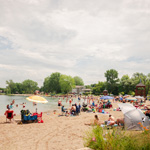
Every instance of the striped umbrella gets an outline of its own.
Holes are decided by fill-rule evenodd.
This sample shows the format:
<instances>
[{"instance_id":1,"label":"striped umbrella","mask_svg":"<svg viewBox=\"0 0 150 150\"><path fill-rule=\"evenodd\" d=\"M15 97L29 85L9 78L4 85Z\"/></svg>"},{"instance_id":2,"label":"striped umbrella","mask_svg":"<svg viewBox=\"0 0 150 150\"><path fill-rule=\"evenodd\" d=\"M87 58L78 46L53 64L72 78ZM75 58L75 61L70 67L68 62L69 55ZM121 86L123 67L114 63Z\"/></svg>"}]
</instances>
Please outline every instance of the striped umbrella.
<instances>
[{"instance_id":1,"label":"striped umbrella","mask_svg":"<svg viewBox=\"0 0 150 150\"><path fill-rule=\"evenodd\" d=\"M37 103L47 103L48 101L44 98L40 96L35 95L25 98L29 101Z\"/></svg>"}]
</instances>

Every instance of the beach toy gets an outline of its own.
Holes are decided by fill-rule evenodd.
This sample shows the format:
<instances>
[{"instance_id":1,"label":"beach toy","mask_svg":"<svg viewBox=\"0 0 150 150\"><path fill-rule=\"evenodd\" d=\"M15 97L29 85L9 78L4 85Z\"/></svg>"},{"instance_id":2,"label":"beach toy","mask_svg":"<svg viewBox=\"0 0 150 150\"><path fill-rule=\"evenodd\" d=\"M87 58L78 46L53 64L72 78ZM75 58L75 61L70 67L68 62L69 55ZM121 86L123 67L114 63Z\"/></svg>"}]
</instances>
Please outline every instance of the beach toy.
<instances>
[{"instance_id":1,"label":"beach toy","mask_svg":"<svg viewBox=\"0 0 150 150\"><path fill-rule=\"evenodd\" d=\"M99 111L100 112L102 112L101 108Z\"/></svg>"},{"instance_id":2,"label":"beach toy","mask_svg":"<svg viewBox=\"0 0 150 150\"><path fill-rule=\"evenodd\" d=\"M102 109L102 113L105 113L104 109L103 111Z\"/></svg>"},{"instance_id":3,"label":"beach toy","mask_svg":"<svg viewBox=\"0 0 150 150\"><path fill-rule=\"evenodd\" d=\"M44 123L43 119L42 121L41 119L41 123Z\"/></svg>"}]
</instances>

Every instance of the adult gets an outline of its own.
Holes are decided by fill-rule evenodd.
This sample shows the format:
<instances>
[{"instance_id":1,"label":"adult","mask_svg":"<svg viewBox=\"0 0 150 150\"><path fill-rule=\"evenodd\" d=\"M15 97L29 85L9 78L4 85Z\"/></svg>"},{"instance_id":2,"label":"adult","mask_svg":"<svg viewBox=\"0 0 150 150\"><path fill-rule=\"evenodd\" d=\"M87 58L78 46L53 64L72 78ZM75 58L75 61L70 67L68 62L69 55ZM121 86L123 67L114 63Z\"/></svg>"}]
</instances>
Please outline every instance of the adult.
<instances>
[{"instance_id":1,"label":"adult","mask_svg":"<svg viewBox=\"0 0 150 150\"><path fill-rule=\"evenodd\" d=\"M116 122L118 125L119 126L124 126L124 118L119 118L121 119L117 119Z\"/></svg>"},{"instance_id":2,"label":"adult","mask_svg":"<svg viewBox=\"0 0 150 150\"><path fill-rule=\"evenodd\" d=\"M60 98L59 97L58 104L58 108L61 108L59 107L63 104L61 104L62 102Z\"/></svg>"},{"instance_id":3,"label":"adult","mask_svg":"<svg viewBox=\"0 0 150 150\"><path fill-rule=\"evenodd\" d=\"M147 111L145 111L145 115L149 117L150 119L150 108L147 108Z\"/></svg>"},{"instance_id":4,"label":"adult","mask_svg":"<svg viewBox=\"0 0 150 150\"><path fill-rule=\"evenodd\" d=\"M25 104L27 103L21 103L23 104L19 104L23 106L23 109L25 109Z\"/></svg>"},{"instance_id":5,"label":"adult","mask_svg":"<svg viewBox=\"0 0 150 150\"><path fill-rule=\"evenodd\" d=\"M107 122L108 123L106 124L111 126L115 124L115 118L111 115L110 114Z\"/></svg>"},{"instance_id":6,"label":"adult","mask_svg":"<svg viewBox=\"0 0 150 150\"><path fill-rule=\"evenodd\" d=\"M74 115L76 112L76 107L73 103L72 106L70 110L70 113Z\"/></svg>"},{"instance_id":7,"label":"adult","mask_svg":"<svg viewBox=\"0 0 150 150\"><path fill-rule=\"evenodd\" d=\"M73 100L70 98L69 103L71 107L71 104Z\"/></svg>"},{"instance_id":8,"label":"adult","mask_svg":"<svg viewBox=\"0 0 150 150\"><path fill-rule=\"evenodd\" d=\"M85 125L101 125L102 124L99 119L97 114L96 116L95 114L94 119L95 120L91 123L85 123Z\"/></svg>"}]
</instances>

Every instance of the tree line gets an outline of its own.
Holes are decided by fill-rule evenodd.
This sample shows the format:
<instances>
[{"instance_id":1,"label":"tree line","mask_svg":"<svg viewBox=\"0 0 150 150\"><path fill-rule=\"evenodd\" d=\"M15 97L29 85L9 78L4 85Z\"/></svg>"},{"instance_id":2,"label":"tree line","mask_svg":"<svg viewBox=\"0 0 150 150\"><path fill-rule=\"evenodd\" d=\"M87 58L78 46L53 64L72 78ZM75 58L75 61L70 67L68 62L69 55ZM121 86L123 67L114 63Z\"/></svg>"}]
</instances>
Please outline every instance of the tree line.
<instances>
[{"instance_id":1,"label":"tree line","mask_svg":"<svg viewBox=\"0 0 150 150\"><path fill-rule=\"evenodd\" d=\"M83 86L84 84L83 80L81 77L77 76L74 77L67 75L62 74L58 72L53 73L44 79L43 85L42 87L38 87L38 83L29 79L24 81L21 83L14 83L12 80L6 81L7 87L3 89L6 94L17 94L15 93L22 94L32 94L37 90L38 90L45 93L51 93L55 94L62 93L66 93L71 92L72 89L77 85ZM146 94L150 94L150 73L146 75L142 73L134 73L130 78L128 74L124 75L119 79L118 75L118 71L114 69L110 69L105 72L104 75L106 77L106 81L100 81L97 83L89 85L85 85L86 88L90 88L92 90L92 94L98 95L103 93L103 90L108 90L108 92L115 95L122 94L127 94L134 95L136 85L141 82L146 86Z\"/></svg>"},{"instance_id":2,"label":"tree line","mask_svg":"<svg viewBox=\"0 0 150 150\"><path fill-rule=\"evenodd\" d=\"M21 83L14 83L12 80L6 81L7 86L4 92L7 94L32 94L37 90L41 91L40 92L57 94L60 93L67 93L71 91L75 86L76 85L84 85L83 79L77 76L73 77L66 75L64 75L58 72L54 72L56 73L53 73L49 76L44 79L44 81L43 86L39 88L37 82L30 80L29 79L24 81Z\"/></svg>"}]
</instances>

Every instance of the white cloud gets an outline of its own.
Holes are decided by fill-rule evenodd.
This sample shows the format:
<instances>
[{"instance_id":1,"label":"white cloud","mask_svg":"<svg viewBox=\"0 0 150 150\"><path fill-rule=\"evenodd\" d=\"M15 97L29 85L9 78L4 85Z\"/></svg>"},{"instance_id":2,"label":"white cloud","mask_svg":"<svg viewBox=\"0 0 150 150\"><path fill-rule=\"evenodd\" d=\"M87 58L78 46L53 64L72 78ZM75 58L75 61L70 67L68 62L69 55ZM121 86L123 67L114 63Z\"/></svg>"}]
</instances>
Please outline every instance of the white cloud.
<instances>
[{"instance_id":1,"label":"white cloud","mask_svg":"<svg viewBox=\"0 0 150 150\"><path fill-rule=\"evenodd\" d=\"M0 51L0 86L5 86L5 80L13 79L17 83L29 78L38 82L41 87L43 79L55 71L74 76L78 75L83 78L85 84L97 83L100 80L105 81L104 73L107 70L113 68L119 72L120 77L125 74L131 75L136 72L142 72L146 74L149 72L149 59L150 53L149 49L150 45L150 1L146 0L142 1L138 0L135 1L127 0L122 1L118 0L113 1L109 0L97 0L93 1L89 0L84 1L74 0L23 0L25 1L18 0L14 1L10 0L0 0Z\"/></svg>"}]
</instances>

